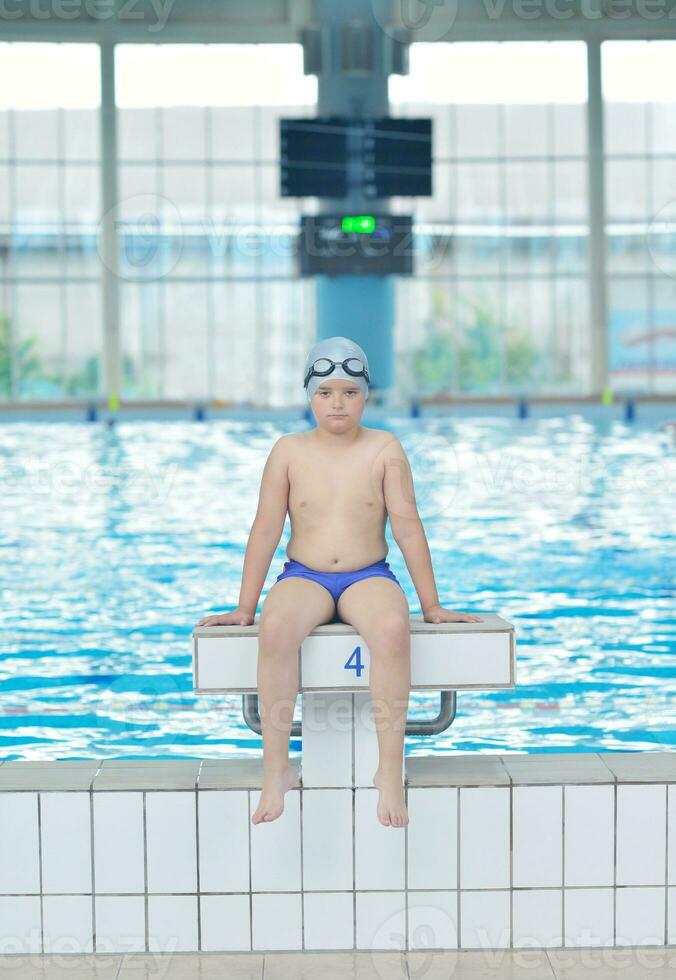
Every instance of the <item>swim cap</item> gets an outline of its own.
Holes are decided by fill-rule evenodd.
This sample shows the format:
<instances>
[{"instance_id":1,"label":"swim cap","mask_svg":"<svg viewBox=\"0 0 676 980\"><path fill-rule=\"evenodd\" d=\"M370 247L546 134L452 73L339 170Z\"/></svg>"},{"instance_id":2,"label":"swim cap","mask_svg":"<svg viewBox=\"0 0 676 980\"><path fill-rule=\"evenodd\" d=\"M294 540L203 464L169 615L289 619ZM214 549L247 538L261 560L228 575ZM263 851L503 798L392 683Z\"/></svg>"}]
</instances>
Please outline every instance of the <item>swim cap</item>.
<instances>
[{"instance_id":1,"label":"swim cap","mask_svg":"<svg viewBox=\"0 0 676 980\"><path fill-rule=\"evenodd\" d=\"M303 374L304 378L316 359L326 357L332 360L341 362L350 357L357 357L361 360L368 371L368 361L362 348L347 337L336 336L317 342L311 349L306 360ZM362 376L355 377L345 372L341 364L335 366L332 372L328 375L322 376L312 375L308 381L307 390L307 396L310 401L323 381L336 380L347 380L352 382L362 390L366 401L369 397L367 380Z\"/></svg>"}]
</instances>

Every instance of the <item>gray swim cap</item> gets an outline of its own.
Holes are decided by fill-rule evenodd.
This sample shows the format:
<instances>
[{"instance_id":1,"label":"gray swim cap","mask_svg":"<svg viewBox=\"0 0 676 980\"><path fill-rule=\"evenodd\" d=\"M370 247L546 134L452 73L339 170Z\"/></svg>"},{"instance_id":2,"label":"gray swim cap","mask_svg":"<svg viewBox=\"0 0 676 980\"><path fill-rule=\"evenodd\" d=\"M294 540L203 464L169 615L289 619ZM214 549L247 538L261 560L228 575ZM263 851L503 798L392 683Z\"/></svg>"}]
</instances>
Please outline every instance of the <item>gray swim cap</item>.
<instances>
[{"instance_id":1,"label":"gray swim cap","mask_svg":"<svg viewBox=\"0 0 676 980\"><path fill-rule=\"evenodd\" d=\"M357 357L361 360L368 371L368 361L362 348L347 337L335 336L318 342L311 348L305 363L303 377L304 379L311 366L317 358L326 357L332 360L341 362L350 357ZM363 376L355 377L345 372L341 365L336 365L331 373L325 376L311 375L307 387L307 396L310 401L323 381L338 380L347 380L352 382L362 390L366 401L369 397L367 381Z\"/></svg>"}]
</instances>

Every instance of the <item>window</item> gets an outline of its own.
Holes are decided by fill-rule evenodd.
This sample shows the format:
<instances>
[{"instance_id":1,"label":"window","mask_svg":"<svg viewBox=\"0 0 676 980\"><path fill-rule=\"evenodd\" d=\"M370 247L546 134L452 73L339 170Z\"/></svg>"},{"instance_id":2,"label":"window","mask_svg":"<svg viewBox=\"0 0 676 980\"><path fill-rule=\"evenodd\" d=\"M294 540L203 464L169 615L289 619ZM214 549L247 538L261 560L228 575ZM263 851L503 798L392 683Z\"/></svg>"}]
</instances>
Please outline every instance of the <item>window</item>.
<instances>
[{"instance_id":1,"label":"window","mask_svg":"<svg viewBox=\"0 0 676 980\"><path fill-rule=\"evenodd\" d=\"M300 209L297 202L279 198L279 116L315 114L316 79L302 74L302 52L299 45L121 45L116 48L116 81L118 109L121 306L124 398L205 398L276 406L300 401L304 352L314 336L314 282L297 278L290 243Z\"/></svg>"},{"instance_id":2,"label":"window","mask_svg":"<svg viewBox=\"0 0 676 980\"><path fill-rule=\"evenodd\" d=\"M605 115L606 209L608 251L609 375L613 387L627 391L674 393L676 389L676 71L676 41L621 41L602 44L603 87Z\"/></svg>"},{"instance_id":3,"label":"window","mask_svg":"<svg viewBox=\"0 0 676 980\"><path fill-rule=\"evenodd\" d=\"M100 386L101 318L100 271L96 244L99 215L99 48L93 44L0 43L0 398L5 400L64 398L96 394Z\"/></svg>"},{"instance_id":4,"label":"window","mask_svg":"<svg viewBox=\"0 0 676 980\"><path fill-rule=\"evenodd\" d=\"M390 95L394 114L433 116L434 146L433 198L395 200L396 210L416 213L416 279L398 281L397 328L399 383L407 393L432 394L439 392L494 393L535 389L579 393L589 384L589 309L587 275L586 47L581 42L529 42L443 43L411 45L409 76L390 78Z\"/></svg>"}]
</instances>

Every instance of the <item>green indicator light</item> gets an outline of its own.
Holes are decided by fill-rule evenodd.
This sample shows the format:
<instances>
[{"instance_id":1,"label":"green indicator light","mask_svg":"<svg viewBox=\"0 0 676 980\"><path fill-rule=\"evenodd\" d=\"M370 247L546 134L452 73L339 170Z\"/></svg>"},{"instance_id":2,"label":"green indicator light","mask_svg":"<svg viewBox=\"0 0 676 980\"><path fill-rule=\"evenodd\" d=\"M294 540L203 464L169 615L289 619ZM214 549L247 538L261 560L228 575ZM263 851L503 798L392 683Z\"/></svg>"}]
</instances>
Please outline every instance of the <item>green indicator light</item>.
<instances>
[{"instance_id":1,"label":"green indicator light","mask_svg":"<svg viewBox=\"0 0 676 980\"><path fill-rule=\"evenodd\" d=\"M344 233L352 233L371 234L375 229L376 225L376 221L374 217L369 215L360 215L356 216L346 216L342 218L341 228Z\"/></svg>"}]
</instances>

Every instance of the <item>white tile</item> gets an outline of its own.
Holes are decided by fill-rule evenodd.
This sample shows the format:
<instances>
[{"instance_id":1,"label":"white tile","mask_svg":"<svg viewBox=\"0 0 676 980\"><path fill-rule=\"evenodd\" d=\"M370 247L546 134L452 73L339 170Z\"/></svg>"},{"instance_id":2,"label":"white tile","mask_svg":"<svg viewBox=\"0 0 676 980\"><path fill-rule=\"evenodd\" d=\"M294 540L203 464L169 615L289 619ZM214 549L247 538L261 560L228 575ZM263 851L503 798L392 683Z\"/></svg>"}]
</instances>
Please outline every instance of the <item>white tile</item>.
<instances>
[{"instance_id":1,"label":"white tile","mask_svg":"<svg viewBox=\"0 0 676 980\"><path fill-rule=\"evenodd\" d=\"M122 953L143 952L145 948L145 901L143 896L95 896L95 931L96 953L118 952Z\"/></svg>"},{"instance_id":2,"label":"white tile","mask_svg":"<svg viewBox=\"0 0 676 980\"><path fill-rule=\"evenodd\" d=\"M354 758L355 786L364 787L373 787L373 778L379 763L379 752L377 735L370 692L362 693L357 691L354 695Z\"/></svg>"},{"instance_id":3,"label":"white tile","mask_svg":"<svg viewBox=\"0 0 676 980\"><path fill-rule=\"evenodd\" d=\"M23 792L0 792L0 826L3 830L0 834L0 893L39 893L40 887L39 870L38 813L37 793Z\"/></svg>"},{"instance_id":4,"label":"white tile","mask_svg":"<svg viewBox=\"0 0 676 980\"><path fill-rule=\"evenodd\" d=\"M562 786L514 786L513 791L513 885L517 887L562 886Z\"/></svg>"},{"instance_id":5,"label":"white tile","mask_svg":"<svg viewBox=\"0 0 676 980\"><path fill-rule=\"evenodd\" d=\"M114 792L94 791L93 796L95 889L98 894L109 893L144 892L143 796L141 792Z\"/></svg>"},{"instance_id":6,"label":"white tile","mask_svg":"<svg viewBox=\"0 0 676 980\"><path fill-rule=\"evenodd\" d=\"M569 785L564 787L565 801L565 857L564 884L568 886L595 885L613 886L614 873L614 789L612 785Z\"/></svg>"},{"instance_id":7,"label":"white tile","mask_svg":"<svg viewBox=\"0 0 676 980\"><path fill-rule=\"evenodd\" d=\"M617 885L665 885L666 852L666 786L662 784L619 784L617 790Z\"/></svg>"},{"instance_id":8,"label":"white tile","mask_svg":"<svg viewBox=\"0 0 676 980\"><path fill-rule=\"evenodd\" d=\"M559 947L563 945L562 935L563 923L563 906L562 889L528 889L523 891L513 890L513 947L518 948L532 948Z\"/></svg>"},{"instance_id":9,"label":"white tile","mask_svg":"<svg viewBox=\"0 0 676 980\"><path fill-rule=\"evenodd\" d=\"M406 898L404 892L356 892L356 948L362 950L406 950Z\"/></svg>"},{"instance_id":10,"label":"white tile","mask_svg":"<svg viewBox=\"0 0 676 980\"><path fill-rule=\"evenodd\" d=\"M668 790L668 839L669 843L668 850L668 885L676 885L676 785L669 785Z\"/></svg>"},{"instance_id":11,"label":"white tile","mask_svg":"<svg viewBox=\"0 0 676 980\"><path fill-rule=\"evenodd\" d=\"M150 951L167 953L185 951L195 951L198 947L197 896L189 895L185 896L152 895L148 897L148 942Z\"/></svg>"},{"instance_id":12,"label":"white tile","mask_svg":"<svg viewBox=\"0 0 676 980\"><path fill-rule=\"evenodd\" d=\"M304 904L304 933L306 950L329 950L352 949L354 944L354 902L352 892L305 893L303 898Z\"/></svg>"},{"instance_id":13,"label":"white tile","mask_svg":"<svg viewBox=\"0 0 676 980\"><path fill-rule=\"evenodd\" d=\"M457 929L458 917L458 900L457 891L408 892L408 950L445 949L456 949L458 945L458 933Z\"/></svg>"},{"instance_id":14,"label":"white tile","mask_svg":"<svg viewBox=\"0 0 676 980\"><path fill-rule=\"evenodd\" d=\"M616 893L616 938L615 942L616 946L662 945L665 941L665 888L652 887L642 888L617 888Z\"/></svg>"},{"instance_id":15,"label":"white tile","mask_svg":"<svg viewBox=\"0 0 676 980\"><path fill-rule=\"evenodd\" d=\"M249 814L248 791L233 791L204 790L198 792L200 892L243 892L249 890Z\"/></svg>"},{"instance_id":16,"label":"white tile","mask_svg":"<svg viewBox=\"0 0 676 980\"><path fill-rule=\"evenodd\" d=\"M0 944L0 954L5 955L24 953L41 953L41 921L40 900L39 896L32 897L24 896L0 897L0 921L1 925Z\"/></svg>"},{"instance_id":17,"label":"white tile","mask_svg":"<svg viewBox=\"0 0 676 980\"><path fill-rule=\"evenodd\" d=\"M47 792L41 794L41 835L43 886L43 892L79 893L92 891L90 795L84 792Z\"/></svg>"},{"instance_id":18,"label":"white tile","mask_svg":"<svg viewBox=\"0 0 676 980\"><path fill-rule=\"evenodd\" d=\"M461 931L460 944L461 948L508 948L510 944L510 892L506 891L460 891L460 915Z\"/></svg>"},{"instance_id":19,"label":"white tile","mask_svg":"<svg viewBox=\"0 0 676 980\"><path fill-rule=\"evenodd\" d=\"M352 753L353 731L353 714L352 695L347 692L321 692L302 694L302 782L305 789L315 787L353 787L353 762Z\"/></svg>"},{"instance_id":20,"label":"white tile","mask_svg":"<svg viewBox=\"0 0 676 980\"><path fill-rule=\"evenodd\" d=\"M146 833L148 893L197 892L196 818L196 793L191 791L146 792Z\"/></svg>"},{"instance_id":21,"label":"white tile","mask_svg":"<svg viewBox=\"0 0 676 980\"><path fill-rule=\"evenodd\" d=\"M91 896L47 896L43 897L44 953L76 954L93 952L93 912Z\"/></svg>"},{"instance_id":22,"label":"white tile","mask_svg":"<svg viewBox=\"0 0 676 980\"><path fill-rule=\"evenodd\" d=\"M463 888L497 888L509 886L510 836L510 791L508 787L462 787L460 791L460 882Z\"/></svg>"},{"instance_id":23,"label":"white tile","mask_svg":"<svg viewBox=\"0 0 676 980\"><path fill-rule=\"evenodd\" d=\"M456 787L408 788L409 823L408 828L408 889L431 889L448 890L457 888L457 862L458 840L457 814L458 792Z\"/></svg>"},{"instance_id":24,"label":"white tile","mask_svg":"<svg viewBox=\"0 0 676 980\"><path fill-rule=\"evenodd\" d=\"M202 951L245 952L251 950L250 899L248 894L242 895L226 895L200 896L201 946Z\"/></svg>"},{"instance_id":25,"label":"white tile","mask_svg":"<svg viewBox=\"0 0 676 980\"><path fill-rule=\"evenodd\" d=\"M357 889L403 889L405 885L405 827L395 828L381 824L377 815L378 789L355 789L355 881Z\"/></svg>"},{"instance_id":26,"label":"white tile","mask_svg":"<svg viewBox=\"0 0 676 980\"><path fill-rule=\"evenodd\" d=\"M667 888L668 913L667 932L667 943L672 944L676 944L676 888Z\"/></svg>"},{"instance_id":27,"label":"white tile","mask_svg":"<svg viewBox=\"0 0 676 980\"><path fill-rule=\"evenodd\" d=\"M303 811L302 815L303 829L303 888L307 890L335 891L353 888L353 790L343 789L303 789Z\"/></svg>"},{"instance_id":28,"label":"white tile","mask_svg":"<svg viewBox=\"0 0 676 980\"><path fill-rule=\"evenodd\" d=\"M253 894L252 899L252 950L276 951L281 950L302 950L302 925L301 894Z\"/></svg>"},{"instance_id":29,"label":"white tile","mask_svg":"<svg viewBox=\"0 0 676 980\"><path fill-rule=\"evenodd\" d=\"M613 921L613 888L566 888L564 892L565 945L572 947L587 947L612 946L614 930Z\"/></svg>"},{"instance_id":30,"label":"white tile","mask_svg":"<svg viewBox=\"0 0 676 980\"><path fill-rule=\"evenodd\" d=\"M300 848L300 791L295 789L287 792L284 798L284 811L275 821L251 824L251 867L253 891L301 891ZM250 792L250 819L259 804L261 793L259 790Z\"/></svg>"}]
</instances>

